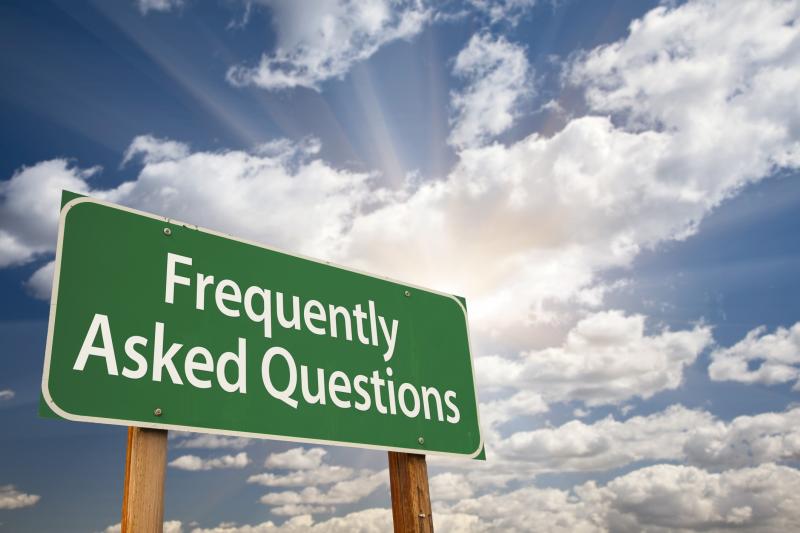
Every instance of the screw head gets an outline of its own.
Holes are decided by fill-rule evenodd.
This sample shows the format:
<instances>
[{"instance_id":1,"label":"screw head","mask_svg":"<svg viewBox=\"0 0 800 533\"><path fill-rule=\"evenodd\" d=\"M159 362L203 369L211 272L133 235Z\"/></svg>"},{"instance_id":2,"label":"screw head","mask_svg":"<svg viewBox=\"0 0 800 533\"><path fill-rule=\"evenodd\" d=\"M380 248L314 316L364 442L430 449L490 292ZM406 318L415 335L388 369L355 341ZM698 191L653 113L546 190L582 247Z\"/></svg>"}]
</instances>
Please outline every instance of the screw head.
<instances>
[{"instance_id":1,"label":"screw head","mask_svg":"<svg viewBox=\"0 0 800 533\"><path fill-rule=\"evenodd\" d=\"M154 411L154 415L158 417L162 415L162 409L160 408L156 408Z\"/></svg>"},{"instance_id":2,"label":"screw head","mask_svg":"<svg viewBox=\"0 0 800 533\"><path fill-rule=\"evenodd\" d=\"M405 289L404 294L406 297L410 297L411 295L410 291Z\"/></svg>"},{"instance_id":3,"label":"screw head","mask_svg":"<svg viewBox=\"0 0 800 533\"><path fill-rule=\"evenodd\" d=\"M166 236L170 236L172 232L171 233L171 229L167 227L166 226L163 230L164 235Z\"/></svg>"},{"instance_id":4,"label":"screw head","mask_svg":"<svg viewBox=\"0 0 800 533\"><path fill-rule=\"evenodd\" d=\"M417 440L420 445L424 445L425 440L424 439L421 435Z\"/></svg>"}]
</instances>

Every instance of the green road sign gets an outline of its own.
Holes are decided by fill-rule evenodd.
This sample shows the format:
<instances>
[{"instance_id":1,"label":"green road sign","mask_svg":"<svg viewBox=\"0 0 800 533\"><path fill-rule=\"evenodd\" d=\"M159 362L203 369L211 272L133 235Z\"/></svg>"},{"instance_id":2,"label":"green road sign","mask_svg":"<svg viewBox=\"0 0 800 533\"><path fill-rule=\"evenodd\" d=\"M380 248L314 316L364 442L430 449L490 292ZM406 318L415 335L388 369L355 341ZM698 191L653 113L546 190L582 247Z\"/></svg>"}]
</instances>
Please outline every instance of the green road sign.
<instances>
[{"instance_id":1,"label":"green road sign","mask_svg":"<svg viewBox=\"0 0 800 533\"><path fill-rule=\"evenodd\" d=\"M62 208L42 388L44 401L58 415L69 420L195 431L423 453L477 457L482 448L465 307L459 298L292 255L197 227L89 198L74 198Z\"/></svg>"}]
</instances>

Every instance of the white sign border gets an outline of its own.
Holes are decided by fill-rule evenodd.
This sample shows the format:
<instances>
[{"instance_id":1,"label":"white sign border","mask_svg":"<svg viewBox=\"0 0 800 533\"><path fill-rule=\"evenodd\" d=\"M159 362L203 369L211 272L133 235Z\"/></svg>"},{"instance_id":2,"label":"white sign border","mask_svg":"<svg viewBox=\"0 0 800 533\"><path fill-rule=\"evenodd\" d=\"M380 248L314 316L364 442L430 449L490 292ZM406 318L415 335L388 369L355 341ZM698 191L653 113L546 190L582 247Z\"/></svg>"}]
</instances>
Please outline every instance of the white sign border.
<instances>
[{"instance_id":1,"label":"white sign border","mask_svg":"<svg viewBox=\"0 0 800 533\"><path fill-rule=\"evenodd\" d=\"M231 235L130 208L102 200L84 196L72 199L63 206L60 215L54 273L50 304L50 310L41 390L48 407L59 416L68 420L74 421L181 431L188 431L220 435L347 447L366 449L473 459L480 455L484 448L484 442L480 419L480 413L475 376L475 369L469 331L469 324L465 307L458 298L452 295L351 268L270 247L250 240L238 238ZM72 414L60 408L51 397L48 384L49 380L51 353L59 283L64 230L66 217L70 210L81 203L92 203L146 217L234 241L355 273L451 298L456 302L464 314L473 384L479 440L479 446L472 454L465 454L423 449L414 449L349 442L234 431L200 427L116 419Z\"/></svg>"}]
</instances>

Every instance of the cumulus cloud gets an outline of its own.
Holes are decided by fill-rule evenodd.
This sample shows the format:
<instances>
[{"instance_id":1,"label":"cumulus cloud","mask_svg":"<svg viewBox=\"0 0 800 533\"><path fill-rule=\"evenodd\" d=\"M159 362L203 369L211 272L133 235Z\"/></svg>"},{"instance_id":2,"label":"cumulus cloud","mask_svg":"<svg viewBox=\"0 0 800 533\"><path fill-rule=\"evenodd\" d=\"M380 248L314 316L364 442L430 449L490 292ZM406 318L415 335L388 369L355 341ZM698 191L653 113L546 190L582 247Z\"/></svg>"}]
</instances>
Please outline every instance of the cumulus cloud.
<instances>
[{"instance_id":1,"label":"cumulus cloud","mask_svg":"<svg viewBox=\"0 0 800 533\"><path fill-rule=\"evenodd\" d=\"M683 447L686 461L709 468L720 468L746 466L769 462L796 462L800 457L800 408L794 408L782 413L764 413L752 416L740 416L728 423L719 422L709 425L700 425L692 430Z\"/></svg>"},{"instance_id":2,"label":"cumulus cloud","mask_svg":"<svg viewBox=\"0 0 800 533\"><path fill-rule=\"evenodd\" d=\"M645 531L659 532L697 530L712 531L792 531L800 527L800 472L792 468L770 464L721 472L709 472L696 467L660 464L643 468L612 479L603 486L593 481L564 490L529 486L510 491L464 498L454 503L436 503L433 515L435 529L462 533L491 531L528 532L534 524L537 530L559 532L592 532L615 531L623 533ZM390 509L366 509L318 522L307 514L296 516L279 525L270 521L254 525L222 524L216 527L191 529L193 533L260 533L309 531L320 533L338 533L351 532L376 533L392 529Z\"/></svg>"},{"instance_id":3,"label":"cumulus cloud","mask_svg":"<svg viewBox=\"0 0 800 533\"><path fill-rule=\"evenodd\" d=\"M645 417L633 417L624 421L617 421L611 416L590 425L575 419L559 427L517 432L497 443L492 451L507 459L525 462L525 470L537 472L556 471L595 471L608 470L644 460L674 460L683 458L683 447L693 430L698 427L709 426L713 423L713 418L708 412L691 410L678 406L674 406L665 411Z\"/></svg>"},{"instance_id":4,"label":"cumulus cloud","mask_svg":"<svg viewBox=\"0 0 800 533\"><path fill-rule=\"evenodd\" d=\"M175 448L215 449L242 449L248 446L252 442L251 439L239 437L227 437L219 435L207 434L199 434L195 435L188 436L179 440L174 444Z\"/></svg>"},{"instance_id":5,"label":"cumulus cloud","mask_svg":"<svg viewBox=\"0 0 800 533\"><path fill-rule=\"evenodd\" d=\"M22 264L41 254L53 252L58 221L61 190L64 189L79 193L87 193L89 188L88 180L99 171L98 167L82 169L72 166L70 162L64 159L55 159L38 163L29 167L23 167L12 175L9 180L0 182L0 267Z\"/></svg>"},{"instance_id":6,"label":"cumulus cloud","mask_svg":"<svg viewBox=\"0 0 800 533\"><path fill-rule=\"evenodd\" d=\"M537 3L537 0L470 0L470 3L477 11L486 15L491 23L509 22L512 26L518 24L519 20Z\"/></svg>"},{"instance_id":7,"label":"cumulus cloud","mask_svg":"<svg viewBox=\"0 0 800 533\"><path fill-rule=\"evenodd\" d=\"M430 495L432 501L446 501L459 500L473 496L473 489L467 478L462 474L446 472L430 477L429 481Z\"/></svg>"},{"instance_id":8,"label":"cumulus cloud","mask_svg":"<svg viewBox=\"0 0 800 533\"><path fill-rule=\"evenodd\" d=\"M501 431L498 427L483 427L489 461L475 464L441 457L429 457L429 463L434 471L446 470L459 475L470 491L479 494L488 490L512 486L516 483L528 483L542 473L571 472L598 472L631 467L638 464L665 461L695 465L711 471L718 471L733 467L756 466L763 463L793 464L800 459L800 433L796 430L800 409L795 408L782 412L737 417L730 421L724 421L705 410L673 405L666 409L649 415L618 419L610 415L591 424L576 419L555 427L549 425L532 430L518 428L522 425L518 418Z\"/></svg>"},{"instance_id":9,"label":"cumulus cloud","mask_svg":"<svg viewBox=\"0 0 800 533\"><path fill-rule=\"evenodd\" d=\"M28 494L19 491L12 485L4 485L0 487L0 509L14 509L33 506L40 500L40 495Z\"/></svg>"},{"instance_id":10,"label":"cumulus cloud","mask_svg":"<svg viewBox=\"0 0 800 533\"><path fill-rule=\"evenodd\" d=\"M450 94L454 111L449 143L459 148L477 146L511 127L518 113L518 108L525 98L532 95L530 67L523 47L509 42L503 37L494 37L489 34L476 34L456 57L453 72L457 76L466 80L466 88Z\"/></svg>"},{"instance_id":11,"label":"cumulus cloud","mask_svg":"<svg viewBox=\"0 0 800 533\"><path fill-rule=\"evenodd\" d=\"M540 394L527 390L522 390L508 397L480 404L481 420L484 426L493 427L513 419L519 416L540 414L548 411L548 406L545 402Z\"/></svg>"},{"instance_id":12,"label":"cumulus cloud","mask_svg":"<svg viewBox=\"0 0 800 533\"><path fill-rule=\"evenodd\" d=\"M53 281L55 266L55 261L49 261L35 271L33 275L25 282L25 287L32 296L38 299L45 300L50 300Z\"/></svg>"},{"instance_id":13,"label":"cumulus cloud","mask_svg":"<svg viewBox=\"0 0 800 533\"><path fill-rule=\"evenodd\" d=\"M645 334L645 317L641 315L626 315L618 311L603 311L588 316L580 321L570 330L561 346L526 352L521 357L512 359L499 356L486 356L478 358L476 363L480 384L491 388L512 387L536 390L547 402L582 400L586 405L619 404L633 397L649 398L658 392L678 387L682 382L684 368L692 364L712 339L710 327L699 325L690 330L672 331L665 329L653 335Z\"/></svg>"},{"instance_id":14,"label":"cumulus cloud","mask_svg":"<svg viewBox=\"0 0 800 533\"><path fill-rule=\"evenodd\" d=\"M4 390L0 390L0 401L5 400L10 400L14 398L15 397L15 393L13 390L9 389L2 389Z\"/></svg>"},{"instance_id":15,"label":"cumulus cloud","mask_svg":"<svg viewBox=\"0 0 800 533\"><path fill-rule=\"evenodd\" d=\"M566 82L587 90L588 115L570 120L563 130L547 138L534 134L505 146L499 143L460 150L458 163L444 179L426 182L389 196L368 185L369 175L338 170L308 154L295 169L276 156L238 151L196 152L174 159L146 163L136 180L109 191L91 191L94 195L309 254L316 255L469 297L477 337L484 343L501 342L509 349L525 349L531 324L562 319L557 306L566 302L593 308L602 303L597 274L613 267L627 267L642 249L691 235L705 215L747 184L767 177L777 168L797 168L799 106L791 104L800 92L796 76L786 75L797 67L796 34L791 25L797 7L790 3L743 2L734 9L728 3L698 3L658 8L632 26L627 38L577 57L567 70ZM20 170L2 190L0 258L5 264L18 263L52 250L57 203L33 196L48 216L33 218L15 190L51 191L59 176L86 192L89 188L81 172L56 159ZM149 142L133 143L159 158L168 157ZM702 84L689 75L696 71Z\"/></svg>"},{"instance_id":16,"label":"cumulus cloud","mask_svg":"<svg viewBox=\"0 0 800 533\"><path fill-rule=\"evenodd\" d=\"M633 25L627 38L578 56L567 69L566 82L586 91L588 115L571 119L561 131L547 138L534 134L514 143L465 149L446 180L425 183L405 199L358 218L347 236L350 256L394 276L411 273L432 286L452 288L471 298L474 321L507 340L509 325L555 319L551 303L577 300L596 283L597 273L612 267L627 267L641 250L693 234L708 212L747 185L771 175L776 168L796 168L800 162L798 138L800 81L790 74L797 70L796 3L743 2L735 7L723 2L694 2L671 8L661 6ZM476 265L481 275L465 265Z\"/></svg>"},{"instance_id":17,"label":"cumulus cloud","mask_svg":"<svg viewBox=\"0 0 800 533\"><path fill-rule=\"evenodd\" d=\"M236 65L227 72L228 81L237 86L251 85L271 90L305 87L319 90L320 84L329 79L343 77L355 63L368 59L383 45L401 39L409 39L420 32L432 13L418 0L382 0L299 3L283 0L263 0L259 2L270 8L277 41L276 49L271 54L263 54L258 64L253 66Z\"/></svg>"},{"instance_id":18,"label":"cumulus cloud","mask_svg":"<svg viewBox=\"0 0 800 533\"><path fill-rule=\"evenodd\" d=\"M308 449L301 447L297 447L283 452L270 454L265 461L265 467L269 468L292 469L297 470L314 469L320 467L327 451L322 448L317 447Z\"/></svg>"},{"instance_id":19,"label":"cumulus cloud","mask_svg":"<svg viewBox=\"0 0 800 533\"><path fill-rule=\"evenodd\" d=\"M203 471L215 469L240 469L245 467L251 462L246 452L241 452L235 455L227 455L206 459L193 455L184 455L177 458L170 462L169 466L182 470L195 471Z\"/></svg>"},{"instance_id":20,"label":"cumulus cloud","mask_svg":"<svg viewBox=\"0 0 800 533\"><path fill-rule=\"evenodd\" d=\"M800 419L800 409L792 409L782 413L766 413L753 416L740 416L727 423L717 419L706 411L689 409L676 404L661 412L620 421L611 416L591 424L573 420L558 427L516 432L496 443L492 451L503 459L525 463L520 468L530 473L561 471L601 471L621 467L642 461L673 461L686 462L714 470L729 467L751 466L769 462L791 462L800 458L800 433L797 424Z\"/></svg>"},{"instance_id":21,"label":"cumulus cloud","mask_svg":"<svg viewBox=\"0 0 800 533\"><path fill-rule=\"evenodd\" d=\"M10 179L0 184L0 267L21 264L54 252L58 221L61 190L65 189L194 223L279 247L323 257L333 255L339 239L359 211L361 204L370 197L369 174L338 170L317 159L312 159L314 142L306 140L298 144L283 142L251 152L233 151L187 153L184 145L144 135L133 140L126 157L140 156L143 166L137 178L112 189L92 188L89 179L98 172L99 168L81 169L62 159L46 161L19 170ZM27 285L34 294L47 298L52 280L52 266L46 264L36 272Z\"/></svg>"},{"instance_id":22,"label":"cumulus cloud","mask_svg":"<svg viewBox=\"0 0 800 533\"><path fill-rule=\"evenodd\" d=\"M163 521L163 533L183 533L184 531L183 526L181 521L172 520L168 521ZM117 523L119 524L111 525L104 529L102 533L121 533L121 524Z\"/></svg>"},{"instance_id":23,"label":"cumulus cloud","mask_svg":"<svg viewBox=\"0 0 800 533\"><path fill-rule=\"evenodd\" d=\"M315 486L307 487L300 491L291 491L271 492L261 496L260 501L265 504L276 507L283 507L284 511L288 511L291 506L305 506L330 507L335 505L356 503L371 494L380 487L388 487L388 470L376 471L363 470L357 477L335 483L325 490L321 490ZM306 507L297 507L301 509Z\"/></svg>"},{"instance_id":24,"label":"cumulus cloud","mask_svg":"<svg viewBox=\"0 0 800 533\"><path fill-rule=\"evenodd\" d=\"M184 0L136 0L136 3L142 15L146 15L149 11L162 12L167 12L182 7L184 4Z\"/></svg>"},{"instance_id":25,"label":"cumulus cloud","mask_svg":"<svg viewBox=\"0 0 800 533\"><path fill-rule=\"evenodd\" d=\"M644 468L616 478L603 487L591 482L574 487L571 491L528 487L506 493L489 494L476 498L462 500L450 506L440 505L434 514L458 513L477 517L479 521L474 531L528 532L532 524L545 531L617 531L621 532L705 530L770 531L786 531L796 529L800 522L800 514L797 507L797 489L800 485L800 472L792 468L768 464L753 468L713 473L694 467L661 464Z\"/></svg>"},{"instance_id":26,"label":"cumulus cloud","mask_svg":"<svg viewBox=\"0 0 800 533\"><path fill-rule=\"evenodd\" d=\"M767 333L767 329L763 326L750 331L743 340L728 348L721 348L713 351L708 371L711 379L717 381L734 381L770 385L789 382L794 382L797 389L797 380L800 375L800 321L789 328L778 327L774 333Z\"/></svg>"},{"instance_id":27,"label":"cumulus cloud","mask_svg":"<svg viewBox=\"0 0 800 533\"><path fill-rule=\"evenodd\" d=\"M297 470L284 474L264 473L250 476L247 480L248 483L257 483L266 486L276 487L299 486L321 485L333 483L350 479L355 474L355 470L348 467L335 465L320 465L320 466L304 470Z\"/></svg>"},{"instance_id":28,"label":"cumulus cloud","mask_svg":"<svg viewBox=\"0 0 800 533\"><path fill-rule=\"evenodd\" d=\"M587 496L598 497L608 505L607 525L615 531L640 531L644 528L653 527L676 529L729 529L759 531L790 531L800 526L800 514L797 509L800 499L796 489L800 486L800 473L795 469L768 464L755 467L712 474L694 467L658 465L639 470L616 479L595 494L590 484L586 489Z\"/></svg>"},{"instance_id":29,"label":"cumulus cloud","mask_svg":"<svg viewBox=\"0 0 800 533\"><path fill-rule=\"evenodd\" d=\"M189 148L186 144L166 139L160 139L150 135L142 135L136 137L126 150L122 163L124 165L139 155L145 164L150 164L179 159L184 158L189 155Z\"/></svg>"},{"instance_id":30,"label":"cumulus cloud","mask_svg":"<svg viewBox=\"0 0 800 533\"><path fill-rule=\"evenodd\" d=\"M195 528L191 533L299 533L303 532L318 533L380 533L392 530L392 522L391 511L387 509L365 509L340 517L336 517L320 522L315 522L310 515L304 515L296 516L279 525L269 521L255 525L222 525L212 528Z\"/></svg>"}]
</instances>

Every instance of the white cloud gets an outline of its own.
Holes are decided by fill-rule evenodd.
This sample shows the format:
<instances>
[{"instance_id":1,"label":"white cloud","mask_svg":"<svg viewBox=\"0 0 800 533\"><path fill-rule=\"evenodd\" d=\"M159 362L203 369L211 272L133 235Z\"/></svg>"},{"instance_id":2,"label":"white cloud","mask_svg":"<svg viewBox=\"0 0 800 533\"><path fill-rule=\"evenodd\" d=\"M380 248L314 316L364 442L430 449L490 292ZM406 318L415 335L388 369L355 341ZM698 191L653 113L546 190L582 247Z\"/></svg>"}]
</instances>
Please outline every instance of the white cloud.
<instances>
[{"instance_id":1,"label":"white cloud","mask_svg":"<svg viewBox=\"0 0 800 533\"><path fill-rule=\"evenodd\" d=\"M40 500L40 495L28 494L19 491L12 485L4 485L0 487L0 509L14 509L33 506Z\"/></svg>"},{"instance_id":2,"label":"white cloud","mask_svg":"<svg viewBox=\"0 0 800 533\"><path fill-rule=\"evenodd\" d=\"M271 508L271 513L282 516L288 516L309 515L327 513L333 512L335 508L331 507L306 505L287 504Z\"/></svg>"},{"instance_id":3,"label":"white cloud","mask_svg":"<svg viewBox=\"0 0 800 533\"><path fill-rule=\"evenodd\" d=\"M241 452L235 455L227 455L205 459L192 455L186 455L178 457L169 463L169 466L183 470L194 471L203 471L215 469L241 469L248 465L250 461L246 452Z\"/></svg>"},{"instance_id":4,"label":"white cloud","mask_svg":"<svg viewBox=\"0 0 800 533\"><path fill-rule=\"evenodd\" d=\"M489 387L513 387L535 390L548 402L579 400L590 406L621 403L633 397L648 398L661 391L676 388L682 383L683 369L694 362L703 349L711 342L711 330L705 326L695 326L693 330L673 331L666 329L652 335L645 334L645 318L640 315L627 316L618 311L604 311L590 315L582 320L568 333L562 346L526 352L522 357L513 359L497 356L479 357L476 362L480 384Z\"/></svg>"},{"instance_id":5,"label":"white cloud","mask_svg":"<svg viewBox=\"0 0 800 533\"><path fill-rule=\"evenodd\" d=\"M660 461L669 460L689 463L712 469L749 466L770 462L797 461L800 457L800 409L792 409L782 413L765 413L754 416L740 416L729 422L720 421L705 411L688 409L677 404L661 412L646 416L636 416L620 422L611 416L591 424L575 420L558 427L516 432L496 443L492 450L502 459L524 464L519 466L520 470L531 473L563 471L599 471L622 467L640 461Z\"/></svg>"},{"instance_id":6,"label":"white cloud","mask_svg":"<svg viewBox=\"0 0 800 533\"><path fill-rule=\"evenodd\" d=\"M494 37L489 34L475 34L456 58L453 71L455 75L466 80L466 88L451 94L452 105L454 109L453 126L448 142L459 148L478 146L512 126L522 102L533 93L529 64L523 47L509 42L503 37Z\"/></svg>"},{"instance_id":7,"label":"white cloud","mask_svg":"<svg viewBox=\"0 0 800 533\"><path fill-rule=\"evenodd\" d=\"M2 389L4 390L0 390L0 401L3 400L10 400L14 398L15 397L15 393L13 390L9 389Z\"/></svg>"},{"instance_id":8,"label":"white cloud","mask_svg":"<svg viewBox=\"0 0 800 533\"><path fill-rule=\"evenodd\" d=\"M282 524L277 525L270 521L255 525L228 526L224 525L207 529L201 528L193 529L191 533L303 533L307 532L314 533L381 533L392 530L392 520L391 511L387 509L367 509L315 523L311 515L304 515L296 516Z\"/></svg>"},{"instance_id":9,"label":"white cloud","mask_svg":"<svg viewBox=\"0 0 800 533\"><path fill-rule=\"evenodd\" d=\"M781 327L777 328L774 333L768 333L764 326L751 330L746 337L731 347L714 350L711 355L711 362L708 369L710 378L716 381L730 380L746 383L758 383L768 385L796 381L800 375L800 321L788 329Z\"/></svg>"},{"instance_id":10,"label":"white cloud","mask_svg":"<svg viewBox=\"0 0 800 533\"><path fill-rule=\"evenodd\" d=\"M49 261L35 271L33 275L25 282L25 286L31 295L36 298L43 300L49 300L51 296L52 285L53 281L55 261Z\"/></svg>"},{"instance_id":11,"label":"white cloud","mask_svg":"<svg viewBox=\"0 0 800 533\"><path fill-rule=\"evenodd\" d=\"M800 460L800 407L782 412L738 417L728 422L720 420L705 410L686 408L680 405L673 405L661 412L619 420L610 416L592 423L573 420L556 427L548 426L533 430L519 430L519 420L510 423L512 429L502 432L495 428L483 428L489 460L485 463L466 463L462 461L431 457L429 462L433 468L459 472L469 489L478 493L487 488L506 487L511 481L528 482L543 473L568 472L598 472L627 467L644 462L668 461L694 465L714 471L733 467L756 466L763 463L793 463Z\"/></svg>"},{"instance_id":12,"label":"white cloud","mask_svg":"<svg viewBox=\"0 0 800 533\"><path fill-rule=\"evenodd\" d=\"M528 487L509 492L485 494L479 497L464 499L450 506L440 505L433 511L435 527L441 515L458 514L475 517L478 522L474 527L474 531L494 531L517 532L529 531L533 524L537 530L552 532L587 532L602 531L601 518L593 507L575 498L567 491Z\"/></svg>"},{"instance_id":13,"label":"white cloud","mask_svg":"<svg viewBox=\"0 0 800 533\"><path fill-rule=\"evenodd\" d=\"M72 166L66 159L54 159L23 168L14 173L10 180L0 182L0 267L21 264L29 261L39 255L53 252L58 221L61 190L65 189L78 193L87 193L89 189L88 180L100 170L96 167L82 170Z\"/></svg>"},{"instance_id":14,"label":"white cloud","mask_svg":"<svg viewBox=\"0 0 800 533\"><path fill-rule=\"evenodd\" d=\"M185 158L189 155L189 148L186 144L166 139L160 139L150 135L141 135L136 137L126 150L123 160L122 165L124 165L132 160L137 156L141 156L144 164L151 164Z\"/></svg>"},{"instance_id":15,"label":"white cloud","mask_svg":"<svg viewBox=\"0 0 800 533\"><path fill-rule=\"evenodd\" d=\"M164 521L162 533L183 533L184 530L181 521L172 520L170 521ZM121 533L121 525L119 523L108 527L104 529L102 533Z\"/></svg>"},{"instance_id":16,"label":"white cloud","mask_svg":"<svg viewBox=\"0 0 800 533\"><path fill-rule=\"evenodd\" d=\"M800 472L791 468L768 464L753 468L712 473L693 467L669 465L656 465L638 470L614 479L601 488L594 481L575 487L570 491L529 487L506 493L489 494L476 498L463 500L451 506L440 506L434 513L434 519L442 514L457 513L476 517L479 521L475 530L519 532L530 531L531 524L544 531L569 532L614 531L618 532L707 530L768 531L786 531L795 529L800 522L799 502Z\"/></svg>"},{"instance_id":17,"label":"white cloud","mask_svg":"<svg viewBox=\"0 0 800 533\"><path fill-rule=\"evenodd\" d=\"M672 465L657 465L639 470L616 479L594 494L592 488L587 487L587 493L608 502L607 526L616 531L639 531L648 527L703 530L714 529L719 530L730 529L750 531L790 531L800 526L800 492L800 473L794 469L768 464L757 467L711 474L698 468Z\"/></svg>"},{"instance_id":18,"label":"white cloud","mask_svg":"<svg viewBox=\"0 0 800 533\"><path fill-rule=\"evenodd\" d=\"M722 468L746 466L769 462L795 462L800 460L800 408L794 408L782 413L764 413L752 416L740 416L728 423L717 422L711 425L699 426L692 431L684 445L684 454L688 462L710 468Z\"/></svg>"},{"instance_id":19,"label":"white cloud","mask_svg":"<svg viewBox=\"0 0 800 533\"><path fill-rule=\"evenodd\" d=\"M228 437L210 434L197 434L179 440L174 446L176 448L214 449L242 449L248 446L252 441L251 439L239 437Z\"/></svg>"},{"instance_id":20,"label":"white cloud","mask_svg":"<svg viewBox=\"0 0 800 533\"><path fill-rule=\"evenodd\" d=\"M798 68L797 33L792 25L798 7L793 3L705 2L656 9L632 28L630 37L577 58L569 70L568 82L587 89L589 115L570 120L563 130L547 138L535 134L506 146L498 144L460 151L460 161L445 180L425 183L404 199L357 218L347 236L349 258L396 277L416 277L421 283L463 293L470 299L473 319L480 330L505 341L516 339L531 321L553 320L559 317L547 307L554 302L573 302L597 283L597 273L612 267L627 267L640 251L668 240L687 238L710 211L748 184L763 179L780 167L795 168L800 164L800 106L790 104L800 92L800 78L789 75Z\"/></svg>"},{"instance_id":21,"label":"white cloud","mask_svg":"<svg viewBox=\"0 0 800 533\"><path fill-rule=\"evenodd\" d=\"M254 66L236 65L227 72L227 79L236 86L252 85L272 90L302 87L318 89L325 80L343 77L355 63L368 59L382 46L395 40L411 38L421 31L431 14L418 0L319 1L298 3L288 0L261 0L271 9L273 26L277 34L277 46L272 54L263 54L259 63Z\"/></svg>"},{"instance_id":22,"label":"white cloud","mask_svg":"<svg viewBox=\"0 0 800 533\"><path fill-rule=\"evenodd\" d=\"M389 486L388 470L375 472L366 470L353 479L337 482L324 491L314 486L306 488L300 491L293 491L271 492L262 496L260 501L265 504L273 506L306 505L315 506L331 506L341 504L350 504L355 503L370 495L381 486Z\"/></svg>"},{"instance_id":23,"label":"white cloud","mask_svg":"<svg viewBox=\"0 0 800 533\"><path fill-rule=\"evenodd\" d=\"M665 163L665 178L687 174L695 178L684 187L687 195L707 190L709 203L717 202L729 189L767 174L773 166L797 166L800 161L800 147L798 143L797 70L799 59L796 51L800 36L796 30L796 20L800 12L800 5L790 1L751 1L736 2L735 7L725 2L693 1L672 9L662 5L630 25L630 34L625 40L593 50L574 65L572 80L588 87L587 96L592 107L599 111L627 114L632 127L669 131L674 140Z\"/></svg>"},{"instance_id":24,"label":"white cloud","mask_svg":"<svg viewBox=\"0 0 800 533\"><path fill-rule=\"evenodd\" d=\"M644 531L658 532L695 530L712 531L730 530L752 532L796 530L800 522L800 472L792 468L767 464L756 467L713 473L694 467L661 464L640 469L613 479L603 486L590 482L565 490L529 486L508 492L486 494L478 497L462 499L454 504L436 503L432 517L437 530L461 533L495 531L514 533L530 532L532 526L542 531L583 533L609 531L622 533ZM194 528L192 533L293 533L303 531L315 533L378 533L392 529L390 509L366 509L316 523L309 514L297 516L279 525L269 522L253 525L222 524L214 528Z\"/></svg>"},{"instance_id":25,"label":"white cloud","mask_svg":"<svg viewBox=\"0 0 800 533\"><path fill-rule=\"evenodd\" d=\"M462 474L447 472L430 477L429 481L430 495L432 501L446 501L459 500L473 496L473 489L467 478Z\"/></svg>"},{"instance_id":26,"label":"white cloud","mask_svg":"<svg viewBox=\"0 0 800 533\"><path fill-rule=\"evenodd\" d=\"M166 12L182 7L184 3L184 0L135 0L142 15L146 15L149 11Z\"/></svg>"},{"instance_id":27,"label":"white cloud","mask_svg":"<svg viewBox=\"0 0 800 533\"><path fill-rule=\"evenodd\" d=\"M458 162L447 177L390 196L369 188L368 175L340 171L307 156L295 171L277 157L240 152L195 152L178 159L146 164L137 179L111 191L91 191L127 204L298 251L335 260L468 297L476 336L482 344L502 344L507 352L529 347L531 323L563 319L559 304L595 307L603 302L596 290L599 273L613 267L627 267L641 250L690 235L707 213L747 184L767 177L778 167L797 167L800 106L789 105L800 91L798 77L786 75L798 66L792 28L793 4L743 2L734 8L728 2L658 8L632 27L630 37L577 58L569 70L569 82L588 89L589 115L571 120L561 131L547 138L534 134L509 145L494 144L460 151ZM4 234L0 236L0 257L9 265L52 250L56 213L34 220L5 192L0 214ZM34 171L45 175L48 164L63 175L67 163L56 160L21 170L11 183L32 183ZM38 240L28 236L31 228L46 229ZM29 190L51 190L43 181ZM88 186L69 168L70 179ZM686 74L696 71L703 84ZM372 199L369 213L362 207Z\"/></svg>"},{"instance_id":28,"label":"white cloud","mask_svg":"<svg viewBox=\"0 0 800 533\"><path fill-rule=\"evenodd\" d=\"M250 476L247 480L248 483L257 483L265 486L278 487L320 485L333 483L350 479L356 472L352 469L347 467L336 465L319 465L319 466L303 470L296 470L284 475L269 473L264 473Z\"/></svg>"},{"instance_id":29,"label":"white cloud","mask_svg":"<svg viewBox=\"0 0 800 533\"><path fill-rule=\"evenodd\" d=\"M269 468L292 469L296 470L313 469L320 467L322 463L323 458L328 452L320 447L307 449L299 447L279 453L273 453L268 456L265 461L265 467Z\"/></svg>"},{"instance_id":30,"label":"white cloud","mask_svg":"<svg viewBox=\"0 0 800 533\"><path fill-rule=\"evenodd\" d=\"M592 424L574 420L559 427L517 432L498 442L492 450L503 458L525 463L524 468L529 472L578 471L601 471L619 467L643 460L678 460L684 457L683 448L695 428L713 426L714 419L708 412L687 409L681 406L673 406L663 412L644 417L633 417L624 421L618 421L610 416Z\"/></svg>"},{"instance_id":31,"label":"white cloud","mask_svg":"<svg viewBox=\"0 0 800 533\"><path fill-rule=\"evenodd\" d=\"M537 0L470 0L471 5L480 12L488 16L490 22L493 24L504 21L514 25L518 24L520 19L537 3Z\"/></svg>"},{"instance_id":32,"label":"white cloud","mask_svg":"<svg viewBox=\"0 0 800 533\"><path fill-rule=\"evenodd\" d=\"M370 194L367 184L370 175L337 170L317 159L309 159L314 152L314 142L307 140L295 145L286 142L273 146L263 154L234 151L186 153L179 143L147 137L136 137L127 153L142 155L143 167L136 179L113 189L91 189L88 179L98 172L97 168L82 170L61 159L42 162L30 167L23 167L0 187L0 267L24 263L54 251L62 189L93 196L259 241L275 246L322 257L333 255L339 239ZM27 283L31 291L44 297L49 294L52 266L46 265Z\"/></svg>"},{"instance_id":33,"label":"white cloud","mask_svg":"<svg viewBox=\"0 0 800 533\"><path fill-rule=\"evenodd\" d=\"M528 390L521 390L508 397L480 404L480 412L483 435L485 441L494 441L499 426L520 416L533 415L544 413L548 411L548 406L539 394Z\"/></svg>"}]
</instances>

